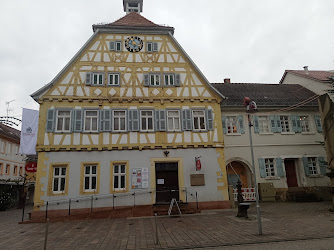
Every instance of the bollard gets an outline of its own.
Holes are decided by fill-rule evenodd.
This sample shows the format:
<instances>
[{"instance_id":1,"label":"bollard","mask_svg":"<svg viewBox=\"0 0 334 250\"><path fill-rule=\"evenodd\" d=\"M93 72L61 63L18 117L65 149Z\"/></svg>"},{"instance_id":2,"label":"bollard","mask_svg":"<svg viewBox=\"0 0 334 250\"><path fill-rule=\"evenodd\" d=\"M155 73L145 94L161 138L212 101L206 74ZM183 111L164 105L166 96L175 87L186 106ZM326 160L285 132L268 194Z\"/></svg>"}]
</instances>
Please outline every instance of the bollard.
<instances>
[{"instance_id":1,"label":"bollard","mask_svg":"<svg viewBox=\"0 0 334 250\"><path fill-rule=\"evenodd\" d=\"M46 225L45 235L44 246L44 250L48 249L47 248L47 244L48 234L49 222L49 218L47 218Z\"/></svg>"},{"instance_id":2,"label":"bollard","mask_svg":"<svg viewBox=\"0 0 334 250\"><path fill-rule=\"evenodd\" d=\"M48 202L47 200L46 207L46 218L48 218Z\"/></svg>"},{"instance_id":3,"label":"bollard","mask_svg":"<svg viewBox=\"0 0 334 250\"><path fill-rule=\"evenodd\" d=\"M155 213L155 222L156 236L156 245L159 245L158 231L157 222L157 213Z\"/></svg>"},{"instance_id":4,"label":"bollard","mask_svg":"<svg viewBox=\"0 0 334 250\"><path fill-rule=\"evenodd\" d=\"M93 195L91 198L91 214L93 211Z\"/></svg>"},{"instance_id":5,"label":"bollard","mask_svg":"<svg viewBox=\"0 0 334 250\"><path fill-rule=\"evenodd\" d=\"M71 199L69 199L69 214L70 216L71 204Z\"/></svg>"}]
</instances>

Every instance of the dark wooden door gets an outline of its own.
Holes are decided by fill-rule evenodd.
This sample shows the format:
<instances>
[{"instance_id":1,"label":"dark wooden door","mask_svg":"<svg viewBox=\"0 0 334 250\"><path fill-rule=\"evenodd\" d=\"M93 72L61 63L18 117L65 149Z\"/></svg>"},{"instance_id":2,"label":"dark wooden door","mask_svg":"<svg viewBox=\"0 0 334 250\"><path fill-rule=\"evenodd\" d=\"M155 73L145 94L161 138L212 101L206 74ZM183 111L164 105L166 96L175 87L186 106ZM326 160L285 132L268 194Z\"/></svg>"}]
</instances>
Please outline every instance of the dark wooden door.
<instances>
[{"instance_id":1,"label":"dark wooden door","mask_svg":"<svg viewBox=\"0 0 334 250\"><path fill-rule=\"evenodd\" d=\"M286 160L284 161L285 167L285 169L287 181L288 187L298 187L298 183L296 173L295 163L294 160Z\"/></svg>"},{"instance_id":2,"label":"dark wooden door","mask_svg":"<svg viewBox=\"0 0 334 250\"><path fill-rule=\"evenodd\" d=\"M178 202L179 198L178 169L178 164L176 163L156 163L155 167L156 171L156 201L157 203L162 202L170 202L174 197Z\"/></svg>"}]
</instances>

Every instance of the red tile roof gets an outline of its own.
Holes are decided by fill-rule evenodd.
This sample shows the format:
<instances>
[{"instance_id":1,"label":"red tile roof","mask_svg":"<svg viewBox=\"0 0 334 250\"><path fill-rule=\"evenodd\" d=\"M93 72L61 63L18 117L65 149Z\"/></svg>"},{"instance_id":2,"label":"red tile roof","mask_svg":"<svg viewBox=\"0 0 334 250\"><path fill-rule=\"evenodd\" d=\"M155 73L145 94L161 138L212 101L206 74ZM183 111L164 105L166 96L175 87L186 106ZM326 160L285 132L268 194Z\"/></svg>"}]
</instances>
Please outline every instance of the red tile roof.
<instances>
[{"instance_id":1,"label":"red tile roof","mask_svg":"<svg viewBox=\"0 0 334 250\"><path fill-rule=\"evenodd\" d=\"M20 131L8 126L1 123L0 124L0 137L1 137L13 140L17 143L19 144L20 142L20 137L21 133Z\"/></svg>"},{"instance_id":2,"label":"red tile roof","mask_svg":"<svg viewBox=\"0 0 334 250\"><path fill-rule=\"evenodd\" d=\"M309 70L307 72L304 70L285 70L285 72L281 80L280 79L280 83L282 83L287 73L289 73L302 77L326 83L330 83L334 81L329 78L330 77L334 77L334 72L328 71Z\"/></svg>"}]
</instances>

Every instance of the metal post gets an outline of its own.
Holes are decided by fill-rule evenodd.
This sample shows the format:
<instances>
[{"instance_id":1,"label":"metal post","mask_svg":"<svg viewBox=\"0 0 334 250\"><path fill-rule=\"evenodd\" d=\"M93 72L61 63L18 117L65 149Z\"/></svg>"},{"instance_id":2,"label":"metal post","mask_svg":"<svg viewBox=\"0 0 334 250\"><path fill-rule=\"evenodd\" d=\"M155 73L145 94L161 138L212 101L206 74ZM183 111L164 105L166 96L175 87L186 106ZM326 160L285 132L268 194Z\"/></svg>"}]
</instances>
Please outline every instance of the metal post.
<instances>
[{"instance_id":1,"label":"metal post","mask_svg":"<svg viewBox=\"0 0 334 250\"><path fill-rule=\"evenodd\" d=\"M156 238L156 245L160 244L159 243L158 231L157 222L157 213L155 213L155 224Z\"/></svg>"},{"instance_id":2,"label":"metal post","mask_svg":"<svg viewBox=\"0 0 334 250\"><path fill-rule=\"evenodd\" d=\"M114 209L114 199L115 197L113 193L113 195L113 211Z\"/></svg>"},{"instance_id":3,"label":"metal post","mask_svg":"<svg viewBox=\"0 0 334 250\"><path fill-rule=\"evenodd\" d=\"M197 212L199 209L198 203L198 199L197 190L196 192L196 200L197 208Z\"/></svg>"},{"instance_id":4,"label":"metal post","mask_svg":"<svg viewBox=\"0 0 334 250\"><path fill-rule=\"evenodd\" d=\"M93 195L91 198L91 214L93 211Z\"/></svg>"},{"instance_id":5,"label":"metal post","mask_svg":"<svg viewBox=\"0 0 334 250\"><path fill-rule=\"evenodd\" d=\"M71 204L71 197L69 200L69 214L70 216Z\"/></svg>"},{"instance_id":6,"label":"metal post","mask_svg":"<svg viewBox=\"0 0 334 250\"><path fill-rule=\"evenodd\" d=\"M23 188L23 196L22 194L23 201L22 216L22 223L24 220L25 207L26 201L26 195L25 188L26 178L26 174L24 175Z\"/></svg>"},{"instance_id":7,"label":"metal post","mask_svg":"<svg viewBox=\"0 0 334 250\"><path fill-rule=\"evenodd\" d=\"M48 202L47 200L46 207L46 218L48 218Z\"/></svg>"},{"instance_id":8,"label":"metal post","mask_svg":"<svg viewBox=\"0 0 334 250\"><path fill-rule=\"evenodd\" d=\"M255 168L254 157L253 146L251 129L252 125L251 120L251 115L249 114L248 113L249 131L250 142L251 156L252 162L253 178L255 187L256 197L256 203L257 215L258 227L259 235L262 235L262 228L261 217L259 201L258 187L257 184Z\"/></svg>"},{"instance_id":9,"label":"metal post","mask_svg":"<svg viewBox=\"0 0 334 250\"><path fill-rule=\"evenodd\" d=\"M187 188L185 186L186 198L186 204L187 202Z\"/></svg>"},{"instance_id":10,"label":"metal post","mask_svg":"<svg viewBox=\"0 0 334 250\"><path fill-rule=\"evenodd\" d=\"M46 225L45 235L44 246L44 250L48 249L47 248L47 244L48 234L49 222L49 218L47 218Z\"/></svg>"},{"instance_id":11,"label":"metal post","mask_svg":"<svg viewBox=\"0 0 334 250\"><path fill-rule=\"evenodd\" d=\"M135 190L133 194L134 196L134 208L135 206Z\"/></svg>"}]
</instances>

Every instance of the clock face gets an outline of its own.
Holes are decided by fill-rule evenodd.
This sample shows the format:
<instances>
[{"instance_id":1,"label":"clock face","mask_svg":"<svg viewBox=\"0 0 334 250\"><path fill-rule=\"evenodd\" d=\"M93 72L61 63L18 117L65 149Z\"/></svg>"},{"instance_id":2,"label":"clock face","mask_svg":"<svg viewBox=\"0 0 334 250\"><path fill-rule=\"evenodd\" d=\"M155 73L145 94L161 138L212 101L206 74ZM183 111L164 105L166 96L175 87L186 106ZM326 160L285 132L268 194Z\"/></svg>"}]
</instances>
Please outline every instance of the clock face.
<instances>
[{"instance_id":1,"label":"clock face","mask_svg":"<svg viewBox=\"0 0 334 250\"><path fill-rule=\"evenodd\" d=\"M125 42L125 47L126 47L128 51L133 52L139 52L143 47L143 42L139 37L135 36L130 36L132 37L128 37Z\"/></svg>"}]
</instances>

